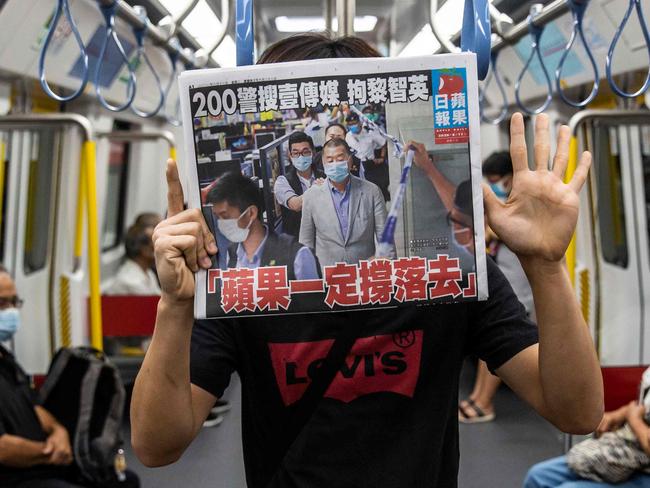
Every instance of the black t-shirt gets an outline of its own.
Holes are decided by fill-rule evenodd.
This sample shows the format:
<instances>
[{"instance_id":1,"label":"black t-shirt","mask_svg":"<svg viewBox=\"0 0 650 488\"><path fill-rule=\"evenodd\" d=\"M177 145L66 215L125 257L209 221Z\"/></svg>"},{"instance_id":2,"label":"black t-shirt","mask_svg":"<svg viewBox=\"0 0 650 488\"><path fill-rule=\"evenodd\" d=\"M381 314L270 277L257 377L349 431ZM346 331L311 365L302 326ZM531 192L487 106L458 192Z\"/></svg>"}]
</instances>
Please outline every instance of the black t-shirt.
<instances>
[{"instance_id":1,"label":"black t-shirt","mask_svg":"<svg viewBox=\"0 0 650 488\"><path fill-rule=\"evenodd\" d=\"M39 442L45 441L47 436L43 430L34 408L36 401L36 396L30 385L29 378L7 350L0 346L0 435L8 434ZM58 476L61 470L53 466L38 466L27 469L16 469L0 464L0 486L12 486L18 481L24 481L31 478L45 478Z\"/></svg>"},{"instance_id":2,"label":"black t-shirt","mask_svg":"<svg viewBox=\"0 0 650 488\"><path fill-rule=\"evenodd\" d=\"M191 382L219 398L227 386L232 372L237 370L242 380L242 431L247 483L250 488L283 487L337 487L456 488L459 455L457 410L458 382L463 359L468 354L474 354L485 360L493 371L519 352L537 342L537 330L496 265L488 258L489 301L387 309L358 312L197 321L193 329L191 355ZM313 373L341 330L350 327L356 328L356 341L343 365L305 427L296 439L286 439L294 406L305 391ZM282 446L293 442L285 457Z\"/></svg>"}]
</instances>

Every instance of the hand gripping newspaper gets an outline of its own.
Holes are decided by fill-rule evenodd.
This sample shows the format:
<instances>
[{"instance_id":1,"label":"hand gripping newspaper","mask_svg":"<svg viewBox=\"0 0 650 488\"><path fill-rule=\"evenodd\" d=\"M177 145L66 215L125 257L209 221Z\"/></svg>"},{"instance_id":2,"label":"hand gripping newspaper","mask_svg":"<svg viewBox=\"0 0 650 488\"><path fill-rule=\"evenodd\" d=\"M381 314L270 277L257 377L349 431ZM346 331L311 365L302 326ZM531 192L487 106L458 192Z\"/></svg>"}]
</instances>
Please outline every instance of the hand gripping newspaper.
<instances>
[{"instance_id":1,"label":"hand gripping newspaper","mask_svg":"<svg viewBox=\"0 0 650 488\"><path fill-rule=\"evenodd\" d=\"M179 79L185 142L185 167L190 207L201 209L220 249L210 269L197 272L195 314L196 318L319 312L487 299L479 130L479 108L475 57L470 54L450 54L410 58L316 60L225 69L210 69L184 72Z\"/></svg>"}]
</instances>

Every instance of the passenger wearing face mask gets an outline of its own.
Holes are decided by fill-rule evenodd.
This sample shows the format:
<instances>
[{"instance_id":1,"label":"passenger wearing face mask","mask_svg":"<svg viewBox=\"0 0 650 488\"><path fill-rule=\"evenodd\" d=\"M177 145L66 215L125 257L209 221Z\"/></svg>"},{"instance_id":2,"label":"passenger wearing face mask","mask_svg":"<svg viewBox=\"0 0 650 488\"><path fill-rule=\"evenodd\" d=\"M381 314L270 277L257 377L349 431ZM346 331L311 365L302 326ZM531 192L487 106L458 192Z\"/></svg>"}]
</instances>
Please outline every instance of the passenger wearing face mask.
<instances>
[{"instance_id":1,"label":"passenger wearing face mask","mask_svg":"<svg viewBox=\"0 0 650 488\"><path fill-rule=\"evenodd\" d=\"M360 177L377 185L381 190L385 200L390 200L390 195L388 190L389 182L389 172L387 154L387 139L380 134L378 130L373 130L363 125L356 113L350 112L346 118L347 128L346 141L352 150L353 154L360 160ZM380 124L379 114L370 107L363 108L363 114L375 123Z\"/></svg>"},{"instance_id":2,"label":"passenger wearing face mask","mask_svg":"<svg viewBox=\"0 0 650 488\"><path fill-rule=\"evenodd\" d=\"M319 279L319 269L315 258L310 249L302 245L292 236L282 233L276 233L261 221L262 209L258 187L252 180L238 173L231 172L225 174L218 179L207 195L206 201L211 204L219 231L232 243L227 249L227 268L243 267L251 269L268 266L287 266L288 280Z\"/></svg>"},{"instance_id":3,"label":"passenger wearing face mask","mask_svg":"<svg viewBox=\"0 0 650 488\"><path fill-rule=\"evenodd\" d=\"M325 178L323 172L313 163L314 147L311 137L302 132L295 132L289 137L288 146L288 155L292 165L286 170L286 174L277 176L274 187L274 194L277 201L281 205L283 228L283 232L298 238L300 229L300 224L304 192L314 184Z\"/></svg>"},{"instance_id":4,"label":"passenger wearing face mask","mask_svg":"<svg viewBox=\"0 0 650 488\"><path fill-rule=\"evenodd\" d=\"M344 140L346 139L347 131L346 127L339 123L333 122L325 129L325 142L336 138ZM356 156L352 155L352 164L350 168L350 173L358 178L361 165L360 161ZM323 150L317 152L314 158L314 167L319 169L322 173L323 169L323 162L322 164Z\"/></svg>"},{"instance_id":5,"label":"passenger wearing face mask","mask_svg":"<svg viewBox=\"0 0 650 488\"><path fill-rule=\"evenodd\" d=\"M9 351L0 345L0 486L25 488L34 487L75 488L77 485L67 481L69 475L68 466L74 461L68 432L48 411L35 403L35 394L31 388L29 378ZM23 301L18 297L14 282L5 268L0 265L0 343L8 341L14 336L20 325L20 308Z\"/></svg>"},{"instance_id":6,"label":"passenger wearing face mask","mask_svg":"<svg viewBox=\"0 0 650 488\"><path fill-rule=\"evenodd\" d=\"M323 150L323 164L328 183L318 186L313 186L304 194L303 209L299 241L310 249L314 249L321 266L335 265L338 261L353 264L375 256L375 240L379 240L385 224L386 216L385 202L380 189L375 184L350 175L351 157L350 149L344 140L336 138L325 143Z\"/></svg>"}]
</instances>

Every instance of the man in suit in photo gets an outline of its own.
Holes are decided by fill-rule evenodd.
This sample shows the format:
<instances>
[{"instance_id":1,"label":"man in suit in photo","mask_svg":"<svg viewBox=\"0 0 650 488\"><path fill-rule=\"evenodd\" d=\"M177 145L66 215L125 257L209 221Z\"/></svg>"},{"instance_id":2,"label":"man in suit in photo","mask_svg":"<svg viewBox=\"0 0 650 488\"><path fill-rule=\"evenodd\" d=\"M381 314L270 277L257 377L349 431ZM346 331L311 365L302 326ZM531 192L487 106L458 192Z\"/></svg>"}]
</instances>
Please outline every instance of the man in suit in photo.
<instances>
[{"instance_id":1,"label":"man in suit in photo","mask_svg":"<svg viewBox=\"0 0 650 488\"><path fill-rule=\"evenodd\" d=\"M354 264L374 256L376 251L375 244L381 236L386 220L386 205L379 186L349 174L352 161L350 148L344 140L335 138L323 144L323 166L327 180L326 184L313 186L304 194L301 224L299 239L300 243L314 250L321 266L332 265L338 262Z\"/></svg>"}]
</instances>

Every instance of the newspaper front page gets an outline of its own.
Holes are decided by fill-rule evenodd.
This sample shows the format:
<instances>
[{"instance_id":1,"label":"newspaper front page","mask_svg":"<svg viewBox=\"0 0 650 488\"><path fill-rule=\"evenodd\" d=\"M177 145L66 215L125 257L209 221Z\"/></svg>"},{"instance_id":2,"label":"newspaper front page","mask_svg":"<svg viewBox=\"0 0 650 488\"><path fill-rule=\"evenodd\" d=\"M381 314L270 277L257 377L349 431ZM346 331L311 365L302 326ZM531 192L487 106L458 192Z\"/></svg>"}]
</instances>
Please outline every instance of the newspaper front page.
<instances>
[{"instance_id":1,"label":"newspaper front page","mask_svg":"<svg viewBox=\"0 0 650 488\"><path fill-rule=\"evenodd\" d=\"M320 312L487 299L479 130L479 108L475 58L473 54L452 54L421 57L319 60L235 68L187 71L179 78L185 142L186 191L190 207L201 209L220 249L211 269L196 273L196 318Z\"/></svg>"}]
</instances>

